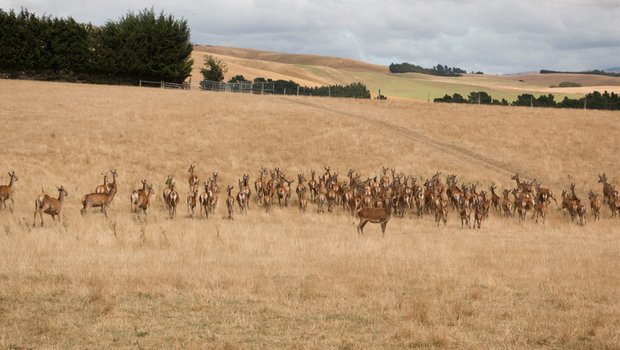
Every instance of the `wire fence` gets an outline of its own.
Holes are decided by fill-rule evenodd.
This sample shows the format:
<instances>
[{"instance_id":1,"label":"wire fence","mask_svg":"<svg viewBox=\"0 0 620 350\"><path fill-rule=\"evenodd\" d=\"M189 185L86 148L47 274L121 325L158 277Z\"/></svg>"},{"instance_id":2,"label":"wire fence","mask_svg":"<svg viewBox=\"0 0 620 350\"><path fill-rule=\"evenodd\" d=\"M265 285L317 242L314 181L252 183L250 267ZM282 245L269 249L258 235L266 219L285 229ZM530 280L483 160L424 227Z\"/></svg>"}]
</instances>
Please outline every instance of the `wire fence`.
<instances>
[{"instance_id":1,"label":"wire fence","mask_svg":"<svg viewBox=\"0 0 620 350\"><path fill-rule=\"evenodd\" d=\"M204 91L234 92L239 93L269 94L274 94L275 90L275 86L274 82L251 82L247 81L245 82L231 83L219 82L207 80L200 81L200 89Z\"/></svg>"},{"instance_id":2,"label":"wire fence","mask_svg":"<svg viewBox=\"0 0 620 350\"><path fill-rule=\"evenodd\" d=\"M142 87L150 87L168 89L176 89L189 90L191 86L191 83L187 82L181 83L176 83L161 81L154 81L140 80L139 82L139 86Z\"/></svg>"}]
</instances>

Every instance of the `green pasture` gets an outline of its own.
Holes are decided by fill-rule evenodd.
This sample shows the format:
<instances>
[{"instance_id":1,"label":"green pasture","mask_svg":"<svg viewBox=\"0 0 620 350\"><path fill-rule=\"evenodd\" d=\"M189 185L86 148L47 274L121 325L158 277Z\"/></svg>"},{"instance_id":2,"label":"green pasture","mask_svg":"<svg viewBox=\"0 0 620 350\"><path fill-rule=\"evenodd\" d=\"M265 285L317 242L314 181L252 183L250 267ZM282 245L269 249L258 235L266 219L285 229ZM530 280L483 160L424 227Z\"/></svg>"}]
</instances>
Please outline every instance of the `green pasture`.
<instances>
[{"instance_id":1,"label":"green pasture","mask_svg":"<svg viewBox=\"0 0 620 350\"><path fill-rule=\"evenodd\" d=\"M503 98L511 102L517 99L518 95L529 93L539 97L542 93L534 90L530 90L526 87L519 88L520 83L494 76L486 75L447 78L418 74L395 74L365 71L340 70L341 75L337 76L319 66L297 64L297 66L321 77L344 84L355 82L362 82L367 86L373 96L377 96L379 88L384 96L400 97L426 101L428 99L440 98L447 94L459 93L465 98L473 91L484 91L491 95L493 99L501 100ZM579 95L554 93L556 101L560 101L566 96L573 98L582 97ZM510 88L497 88L497 84Z\"/></svg>"}]
</instances>

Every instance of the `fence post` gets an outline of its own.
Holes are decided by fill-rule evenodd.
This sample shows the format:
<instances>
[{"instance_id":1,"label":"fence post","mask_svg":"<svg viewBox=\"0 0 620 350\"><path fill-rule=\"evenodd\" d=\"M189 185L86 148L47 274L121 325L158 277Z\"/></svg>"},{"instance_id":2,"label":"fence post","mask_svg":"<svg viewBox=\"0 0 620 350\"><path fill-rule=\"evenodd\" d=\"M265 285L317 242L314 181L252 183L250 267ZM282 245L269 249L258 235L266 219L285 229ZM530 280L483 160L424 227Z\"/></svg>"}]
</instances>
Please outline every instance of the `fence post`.
<instances>
[{"instance_id":1,"label":"fence post","mask_svg":"<svg viewBox=\"0 0 620 350\"><path fill-rule=\"evenodd\" d=\"M587 108L587 96L588 95L584 96L584 110L588 109Z\"/></svg>"},{"instance_id":2,"label":"fence post","mask_svg":"<svg viewBox=\"0 0 620 350\"><path fill-rule=\"evenodd\" d=\"M264 82L261 82L261 95L265 94L264 93Z\"/></svg>"},{"instance_id":3,"label":"fence post","mask_svg":"<svg viewBox=\"0 0 620 350\"><path fill-rule=\"evenodd\" d=\"M139 83L139 87L142 87L142 81L140 78Z\"/></svg>"},{"instance_id":4,"label":"fence post","mask_svg":"<svg viewBox=\"0 0 620 350\"><path fill-rule=\"evenodd\" d=\"M162 90L164 87L164 81L161 81L160 83L161 85Z\"/></svg>"},{"instance_id":5,"label":"fence post","mask_svg":"<svg viewBox=\"0 0 620 350\"><path fill-rule=\"evenodd\" d=\"M328 97L331 97L331 86L328 86Z\"/></svg>"},{"instance_id":6,"label":"fence post","mask_svg":"<svg viewBox=\"0 0 620 350\"><path fill-rule=\"evenodd\" d=\"M299 84L297 87L297 96L299 96Z\"/></svg>"}]
</instances>

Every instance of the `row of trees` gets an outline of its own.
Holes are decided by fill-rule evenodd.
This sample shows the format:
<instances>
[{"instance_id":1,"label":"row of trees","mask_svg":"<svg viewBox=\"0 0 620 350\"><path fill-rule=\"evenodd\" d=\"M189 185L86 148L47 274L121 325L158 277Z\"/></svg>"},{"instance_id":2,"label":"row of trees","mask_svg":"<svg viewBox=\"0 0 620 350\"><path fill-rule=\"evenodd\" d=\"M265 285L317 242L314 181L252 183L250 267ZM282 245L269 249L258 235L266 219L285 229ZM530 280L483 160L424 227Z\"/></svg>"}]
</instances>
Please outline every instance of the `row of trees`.
<instances>
[{"instance_id":1,"label":"row of trees","mask_svg":"<svg viewBox=\"0 0 620 350\"><path fill-rule=\"evenodd\" d=\"M620 95L613 92L610 93L606 91L602 94L597 91L587 94L584 98L574 99L566 97L560 102L555 101L555 96L551 94L536 97L531 94L524 94L517 96L517 100L510 103L504 99L500 100L494 99L487 93L483 91L471 92L466 99L461 95L456 93L451 96L446 94L443 98L435 98L433 102L454 103L488 104L497 105L528 106L537 107L560 108L581 108L611 110L620 110Z\"/></svg>"},{"instance_id":2,"label":"row of trees","mask_svg":"<svg viewBox=\"0 0 620 350\"><path fill-rule=\"evenodd\" d=\"M162 13L157 14L153 9L146 9L137 13L128 13L117 21L108 21L101 27L76 22L73 18L55 18L48 16L38 17L24 8L20 12L0 10L0 71L11 73L20 72L32 75L47 74L61 79L76 76L83 80L110 82L128 82L140 79L161 81L182 82L190 75L192 63L191 54L190 32L187 22Z\"/></svg>"},{"instance_id":3,"label":"row of trees","mask_svg":"<svg viewBox=\"0 0 620 350\"><path fill-rule=\"evenodd\" d=\"M431 68L426 68L416 65L405 62L399 64L391 63L388 70L392 73L419 73L440 76L446 76L459 77L466 73L466 71L460 68L456 67L448 67L447 65L443 65L439 64Z\"/></svg>"},{"instance_id":4,"label":"row of trees","mask_svg":"<svg viewBox=\"0 0 620 350\"><path fill-rule=\"evenodd\" d=\"M334 85L314 87L303 86L291 80L278 80L266 79L262 77L257 77L252 81L248 80L242 75L237 75L228 80L229 83L273 83L274 87L274 94L296 95L297 94L309 96L325 96L349 98L361 98L370 99L370 92L364 84L360 83L353 83L346 85ZM222 62L220 61L218 66L219 68L212 66L208 69L203 70L204 79L211 80L214 76L209 73L215 71L219 72L227 70L224 65L222 69ZM210 57L206 57L204 62L212 62Z\"/></svg>"},{"instance_id":5,"label":"row of trees","mask_svg":"<svg viewBox=\"0 0 620 350\"><path fill-rule=\"evenodd\" d=\"M620 73L608 72L601 70L593 70L589 71L573 72L562 71L544 70L540 70L540 74L580 74L599 75L615 77L620 77Z\"/></svg>"}]
</instances>

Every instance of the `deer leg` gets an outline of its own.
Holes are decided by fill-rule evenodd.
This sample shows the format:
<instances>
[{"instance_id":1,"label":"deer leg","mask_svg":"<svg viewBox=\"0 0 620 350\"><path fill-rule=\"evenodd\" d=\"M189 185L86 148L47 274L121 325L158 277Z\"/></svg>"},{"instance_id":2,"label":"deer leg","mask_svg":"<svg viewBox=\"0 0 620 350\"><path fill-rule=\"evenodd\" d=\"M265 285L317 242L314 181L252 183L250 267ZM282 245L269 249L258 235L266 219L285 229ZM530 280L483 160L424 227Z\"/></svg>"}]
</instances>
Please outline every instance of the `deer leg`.
<instances>
[{"instance_id":1,"label":"deer leg","mask_svg":"<svg viewBox=\"0 0 620 350\"><path fill-rule=\"evenodd\" d=\"M382 233L382 237L386 236L385 235L385 232L387 224L387 221L383 222L381 224Z\"/></svg>"},{"instance_id":2,"label":"deer leg","mask_svg":"<svg viewBox=\"0 0 620 350\"><path fill-rule=\"evenodd\" d=\"M33 227L35 227L37 213L38 211L36 208L34 212L33 223ZM41 226L43 225L42 216L41 214Z\"/></svg>"},{"instance_id":3,"label":"deer leg","mask_svg":"<svg viewBox=\"0 0 620 350\"><path fill-rule=\"evenodd\" d=\"M363 230L364 227L368 221L360 218L360 222L357 227L358 233L358 235L364 235Z\"/></svg>"}]
</instances>

